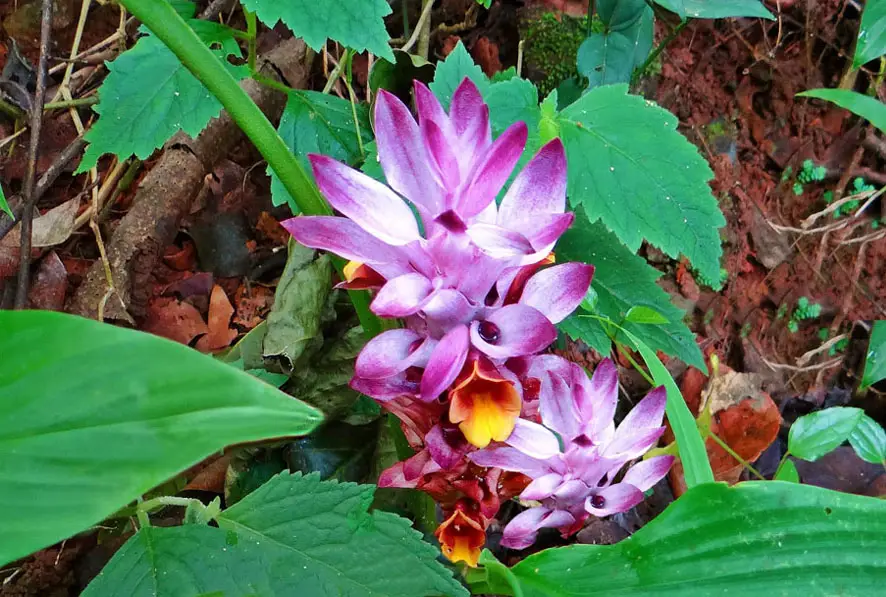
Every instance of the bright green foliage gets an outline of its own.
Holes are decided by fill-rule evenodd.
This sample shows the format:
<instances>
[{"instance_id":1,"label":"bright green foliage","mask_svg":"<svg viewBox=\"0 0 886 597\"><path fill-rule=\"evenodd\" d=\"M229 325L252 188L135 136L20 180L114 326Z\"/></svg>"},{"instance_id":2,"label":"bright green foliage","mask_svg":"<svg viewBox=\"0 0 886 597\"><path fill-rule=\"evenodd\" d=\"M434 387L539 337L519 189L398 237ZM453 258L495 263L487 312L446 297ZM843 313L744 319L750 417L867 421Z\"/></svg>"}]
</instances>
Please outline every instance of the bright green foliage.
<instances>
[{"instance_id":1,"label":"bright green foliage","mask_svg":"<svg viewBox=\"0 0 886 597\"><path fill-rule=\"evenodd\" d=\"M540 15L528 16L521 24L521 37L525 42L525 72L537 82L541 95L545 96L554 90L564 81L579 75L576 65L576 56L588 33L588 16L579 18L546 12ZM593 22L592 33L603 33L602 24L596 18Z\"/></svg>"},{"instance_id":2,"label":"bright green foliage","mask_svg":"<svg viewBox=\"0 0 886 597\"><path fill-rule=\"evenodd\" d=\"M373 499L374 486L321 481L318 474L307 475L282 473L216 517L219 528L191 525L168 529L143 528L114 557L103 572L88 588L83 597L111 595L175 597L222 593L226 595L300 595L316 597L415 597L433 596L466 597L467 592L436 559L440 552L422 540L420 534L412 529L408 520L386 512L367 510Z\"/></svg>"},{"instance_id":3,"label":"bright green foliage","mask_svg":"<svg viewBox=\"0 0 886 597\"><path fill-rule=\"evenodd\" d=\"M793 193L797 196L799 196L803 194L804 190L803 184L799 182L795 182L792 187Z\"/></svg>"},{"instance_id":4,"label":"bright green foliage","mask_svg":"<svg viewBox=\"0 0 886 597\"><path fill-rule=\"evenodd\" d=\"M390 38L385 27L384 17L392 12L387 0L285 0L243 0L244 7L257 15L260 20L272 27L280 20L297 36L303 38L312 49L319 51L329 38L359 52L366 50L393 62L394 57L388 42Z\"/></svg>"},{"instance_id":5,"label":"bright green foliage","mask_svg":"<svg viewBox=\"0 0 886 597\"><path fill-rule=\"evenodd\" d=\"M873 419L865 414L861 418L855 428L850 434L848 438L849 442L860 458L872 463L886 465L886 431Z\"/></svg>"},{"instance_id":6,"label":"bright green foliage","mask_svg":"<svg viewBox=\"0 0 886 597\"><path fill-rule=\"evenodd\" d=\"M8 205L6 198L1 185L0 186L0 210L7 214L11 218L15 218L11 210Z\"/></svg>"},{"instance_id":7,"label":"bright green foliage","mask_svg":"<svg viewBox=\"0 0 886 597\"><path fill-rule=\"evenodd\" d=\"M594 88L559 114L560 130L570 164L568 189L571 203L577 208L581 204L592 221L599 219L632 250L636 251L644 239L674 258L685 255L700 273L712 279L719 277L721 248L718 229L726 222L707 183L713 175L707 163L692 144L676 131L677 117L641 97L627 94L626 84ZM656 142L649 142L652 134Z\"/></svg>"},{"instance_id":8,"label":"bright green foliage","mask_svg":"<svg viewBox=\"0 0 886 597\"><path fill-rule=\"evenodd\" d=\"M654 283L662 274L625 247L600 223L589 223L585 217L577 214L576 221L560 240L555 250L559 261L583 261L596 265L591 287L596 294L593 314L603 316L622 326L652 348L676 357L698 368L704 368L704 360L692 333L682 322L684 313L672 305L668 295ZM575 339L582 340L602 354L607 356L611 350L605 323L579 312L560 323L561 329ZM669 323L656 325L625 321L628 312L637 306L646 307L660 314ZM630 344L628 340L619 330L611 330L618 341Z\"/></svg>"},{"instance_id":9,"label":"bright green foliage","mask_svg":"<svg viewBox=\"0 0 886 597\"><path fill-rule=\"evenodd\" d=\"M786 459L776 472L772 480L790 482L795 483L800 483L799 473L793 461Z\"/></svg>"},{"instance_id":10,"label":"bright green foliage","mask_svg":"<svg viewBox=\"0 0 886 597\"><path fill-rule=\"evenodd\" d=\"M710 279L699 272L693 269L693 273L697 281L702 285L717 291L721 290L728 280L729 275L727 269L721 267L719 271L719 277L715 280Z\"/></svg>"},{"instance_id":11,"label":"bright green foliage","mask_svg":"<svg viewBox=\"0 0 886 597\"><path fill-rule=\"evenodd\" d=\"M841 204L833 213L834 219L851 215L860 207L861 200L852 200ZM853 181L851 192L854 194L870 193L876 190L874 186L866 183L864 179L860 177L856 177ZM829 192L824 195L825 202L829 204L833 202L834 196L832 192Z\"/></svg>"},{"instance_id":12,"label":"bright green foliage","mask_svg":"<svg viewBox=\"0 0 886 597\"><path fill-rule=\"evenodd\" d=\"M758 17L772 20L776 19L759 0L655 0L656 3L669 10L678 14L682 17L713 19L733 17Z\"/></svg>"},{"instance_id":13,"label":"bright green foliage","mask_svg":"<svg viewBox=\"0 0 886 597\"><path fill-rule=\"evenodd\" d=\"M848 346L849 342L849 338L842 338L830 347L828 351L829 356L833 357L840 353L844 352ZM823 342L825 342L829 339L830 331L828 328L820 328L818 335L819 339Z\"/></svg>"},{"instance_id":14,"label":"bright green foliage","mask_svg":"<svg viewBox=\"0 0 886 597\"><path fill-rule=\"evenodd\" d=\"M868 349L865 360L864 370L860 386L862 388L866 388L886 378L886 321L875 321L872 328Z\"/></svg>"},{"instance_id":15,"label":"bright green foliage","mask_svg":"<svg viewBox=\"0 0 886 597\"><path fill-rule=\"evenodd\" d=\"M0 372L0 470L4 480L0 500L0 566L89 527L180 471L231 444L308 433L322 420L319 412L243 372L176 343L157 337L56 312L0 312L0 350L4 365Z\"/></svg>"},{"instance_id":16,"label":"bright green foliage","mask_svg":"<svg viewBox=\"0 0 886 597\"><path fill-rule=\"evenodd\" d=\"M798 96L815 98L829 101L869 121L880 130L886 132L886 105L875 98L852 91L840 89L816 89L800 93Z\"/></svg>"},{"instance_id":17,"label":"bright green foliage","mask_svg":"<svg viewBox=\"0 0 886 597\"><path fill-rule=\"evenodd\" d=\"M866 63L883 55L886 51L886 4L881 0L867 0L863 11L853 63L853 68L858 68Z\"/></svg>"},{"instance_id":18,"label":"bright green foliage","mask_svg":"<svg viewBox=\"0 0 886 597\"><path fill-rule=\"evenodd\" d=\"M804 184L823 181L827 173L827 169L823 166L816 166L812 159L808 159L803 162L802 167L797 177L798 181Z\"/></svg>"},{"instance_id":19,"label":"bright green foliage","mask_svg":"<svg viewBox=\"0 0 886 597\"><path fill-rule=\"evenodd\" d=\"M794 422L790 429L788 444L788 451L793 455L804 460L815 461L836 448L846 441L864 416L862 409L847 407L834 407L815 412L801 417Z\"/></svg>"},{"instance_id":20,"label":"bright green foliage","mask_svg":"<svg viewBox=\"0 0 886 597\"><path fill-rule=\"evenodd\" d=\"M633 597L708 597L714 595L776 595L794 597L834 595L874 595L881 592L886 576L886 502L872 498L841 493L810 486L773 481L741 483L733 487L712 483L692 488L661 514L629 538L610 546L578 545L546 550L526 558L510 569L525 597L564 597L629 595ZM505 595L515 595L508 582L491 573L484 592Z\"/></svg>"},{"instance_id":21,"label":"bright green foliage","mask_svg":"<svg viewBox=\"0 0 886 597\"><path fill-rule=\"evenodd\" d=\"M820 316L822 308L820 304L810 302L808 298L804 296L799 298L798 301L797 306L793 314L793 319L798 320L814 319Z\"/></svg>"},{"instance_id":22,"label":"bright green foliage","mask_svg":"<svg viewBox=\"0 0 886 597\"><path fill-rule=\"evenodd\" d=\"M483 6L487 9L491 7L492 0L477 0L477 3Z\"/></svg>"},{"instance_id":23,"label":"bright green foliage","mask_svg":"<svg viewBox=\"0 0 886 597\"><path fill-rule=\"evenodd\" d=\"M582 44L577 53L577 68L579 73L588 80L588 87L592 88L604 85L630 82L635 69L642 65L652 48L654 29L654 13L651 7L640 0L636 19L619 28L609 27L602 33L590 35Z\"/></svg>"},{"instance_id":24,"label":"bright green foliage","mask_svg":"<svg viewBox=\"0 0 886 597\"><path fill-rule=\"evenodd\" d=\"M96 165L98 158L110 152L123 160L133 155L144 160L180 130L194 137L221 111L221 103L190 73L173 53L155 36L140 38L134 46L108 65L109 73L99 89L100 102L93 109L101 116L84 136L89 144L77 172L84 172ZM189 24L207 45L212 45L213 51L237 80L248 76L248 67L231 65L225 58L230 55L241 57L241 51L229 28L215 23L189 19Z\"/></svg>"},{"instance_id":25,"label":"bright green foliage","mask_svg":"<svg viewBox=\"0 0 886 597\"><path fill-rule=\"evenodd\" d=\"M357 124L355 125L351 102L331 95L310 91L293 91L289 95L278 129L279 134L302 163L307 172L312 172L306 155L313 153L328 155L343 162L353 165L362 160L361 143L365 145L373 139L367 105L356 103ZM293 213L298 213L298 208L270 166L267 171L271 178L272 201L275 206L288 203Z\"/></svg>"},{"instance_id":26,"label":"bright green foliage","mask_svg":"<svg viewBox=\"0 0 886 597\"><path fill-rule=\"evenodd\" d=\"M444 108L448 110L452 96L465 77L470 78L477 86L481 93L485 94L490 84L489 80L479 66L475 64L472 58L462 43L458 42L455 47L445 60L437 64L434 80L429 86L432 91ZM494 116L494 111L490 108L490 117Z\"/></svg>"}]
</instances>

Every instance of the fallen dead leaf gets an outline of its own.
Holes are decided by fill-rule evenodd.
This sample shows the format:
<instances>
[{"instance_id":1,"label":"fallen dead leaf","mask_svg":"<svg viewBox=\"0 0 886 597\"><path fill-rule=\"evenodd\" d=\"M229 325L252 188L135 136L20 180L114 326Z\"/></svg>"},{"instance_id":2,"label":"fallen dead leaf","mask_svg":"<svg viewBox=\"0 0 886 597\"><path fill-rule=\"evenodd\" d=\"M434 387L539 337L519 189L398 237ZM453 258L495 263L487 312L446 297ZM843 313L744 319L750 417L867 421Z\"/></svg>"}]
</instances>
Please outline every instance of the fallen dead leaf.
<instances>
[{"instance_id":1,"label":"fallen dead leaf","mask_svg":"<svg viewBox=\"0 0 886 597\"><path fill-rule=\"evenodd\" d=\"M184 490L195 490L223 494L226 474L230 463L230 454L225 454L208 463L185 487Z\"/></svg>"},{"instance_id":2,"label":"fallen dead leaf","mask_svg":"<svg viewBox=\"0 0 886 597\"><path fill-rule=\"evenodd\" d=\"M224 290L219 285L215 285L211 293L208 317L208 334L198 340L197 345L198 350L209 352L228 347L238 334L236 330L230 328L230 323L234 310Z\"/></svg>"},{"instance_id":3,"label":"fallen dead leaf","mask_svg":"<svg viewBox=\"0 0 886 597\"><path fill-rule=\"evenodd\" d=\"M260 236L272 241L275 245L282 246L286 246L288 242L290 235L283 226L267 212L263 211L260 215L256 226L256 230Z\"/></svg>"},{"instance_id":4,"label":"fallen dead leaf","mask_svg":"<svg viewBox=\"0 0 886 597\"><path fill-rule=\"evenodd\" d=\"M29 291L28 298L31 307L35 309L59 311L63 311L68 285L68 277L67 270L55 251L51 251L41 260Z\"/></svg>"},{"instance_id":5,"label":"fallen dead leaf","mask_svg":"<svg viewBox=\"0 0 886 597\"><path fill-rule=\"evenodd\" d=\"M146 320L142 330L188 345L198 336L207 334L209 330L200 313L193 305L167 297L160 297L152 300L147 307Z\"/></svg>"},{"instance_id":6,"label":"fallen dead leaf","mask_svg":"<svg viewBox=\"0 0 886 597\"><path fill-rule=\"evenodd\" d=\"M33 219L32 240L32 259L40 256L39 248L55 246L64 242L69 238L73 231L74 223L79 206L79 199L75 198L60 205ZM13 275L17 272L20 260L21 226L19 222L0 242L0 277L8 277Z\"/></svg>"}]
</instances>

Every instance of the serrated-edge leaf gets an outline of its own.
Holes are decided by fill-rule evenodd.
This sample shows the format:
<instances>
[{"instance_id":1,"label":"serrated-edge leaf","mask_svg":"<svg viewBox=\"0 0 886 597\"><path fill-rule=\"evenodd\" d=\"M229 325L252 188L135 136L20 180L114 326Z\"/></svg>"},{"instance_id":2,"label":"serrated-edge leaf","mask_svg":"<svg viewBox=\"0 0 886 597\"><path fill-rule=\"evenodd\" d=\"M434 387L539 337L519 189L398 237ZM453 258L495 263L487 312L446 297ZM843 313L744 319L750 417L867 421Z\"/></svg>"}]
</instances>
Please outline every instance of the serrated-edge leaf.
<instances>
[{"instance_id":1,"label":"serrated-edge leaf","mask_svg":"<svg viewBox=\"0 0 886 597\"><path fill-rule=\"evenodd\" d=\"M108 74L98 91L100 102L92 108L101 116L83 137L89 144L75 173L85 172L94 167L101 156L110 152L122 160L134 155L143 161L180 130L195 138L211 120L219 115L223 106L200 81L196 79L165 44L153 35L139 38L134 46L108 64ZM231 65L226 59L230 55L243 56L230 28L211 22L192 19L189 24L206 44L220 44L213 51L237 80L248 77L248 67Z\"/></svg>"},{"instance_id":2,"label":"serrated-edge leaf","mask_svg":"<svg viewBox=\"0 0 886 597\"><path fill-rule=\"evenodd\" d=\"M323 419L319 412L245 373L184 346L162 338L61 313L37 311L0 312L0 449L0 478L4 478L0 499L0 566L89 527L177 473L231 444L308 433Z\"/></svg>"},{"instance_id":3,"label":"serrated-edge leaf","mask_svg":"<svg viewBox=\"0 0 886 597\"><path fill-rule=\"evenodd\" d=\"M452 97L459 84L467 77L475 83L480 91L485 97L485 92L490 84L488 79L480 67L476 65L462 42L460 40L444 61L437 64L434 80L429 86L431 90L447 111Z\"/></svg>"},{"instance_id":4,"label":"serrated-edge leaf","mask_svg":"<svg viewBox=\"0 0 886 597\"><path fill-rule=\"evenodd\" d=\"M825 100L835 104L865 119L882 131L886 132L886 106L877 99L854 91L841 89L815 89L796 94L801 97L808 97Z\"/></svg>"},{"instance_id":5,"label":"serrated-edge leaf","mask_svg":"<svg viewBox=\"0 0 886 597\"><path fill-rule=\"evenodd\" d=\"M243 5L267 25L273 27L278 21L283 23L297 36L302 38L314 51L320 51L329 38L359 52L366 50L390 61L394 60L384 19L392 10L387 0L243 0Z\"/></svg>"},{"instance_id":6,"label":"serrated-edge leaf","mask_svg":"<svg viewBox=\"0 0 886 597\"><path fill-rule=\"evenodd\" d=\"M611 85L593 89L560 113L560 131L570 164L568 187L569 197L573 206L582 205L591 221L602 220L632 251L636 251L645 239L675 259L684 254L704 276L714 280L719 277L721 248L718 230L726 222L707 183L714 175L696 148L676 130L677 117L642 97L627 94L628 85Z\"/></svg>"},{"instance_id":7,"label":"serrated-edge leaf","mask_svg":"<svg viewBox=\"0 0 886 597\"><path fill-rule=\"evenodd\" d=\"M220 515L217 520L220 527L236 532L242 539L272 544L290 555L294 566L318 575L317 569L330 573L334 579L347 579L340 595L387 595L407 597L420 597L441 594L462 597L469 594L437 560L438 550L422 540L420 533L412 529L408 520L387 512L367 511L373 499L375 486L321 480L318 474L291 474L283 472ZM355 578L361 564L366 564L367 557L376 568L372 578ZM344 592L344 586L356 587L366 592ZM389 570L408 570L409 574L385 574ZM374 554L364 553L371 547L378 551Z\"/></svg>"}]
</instances>

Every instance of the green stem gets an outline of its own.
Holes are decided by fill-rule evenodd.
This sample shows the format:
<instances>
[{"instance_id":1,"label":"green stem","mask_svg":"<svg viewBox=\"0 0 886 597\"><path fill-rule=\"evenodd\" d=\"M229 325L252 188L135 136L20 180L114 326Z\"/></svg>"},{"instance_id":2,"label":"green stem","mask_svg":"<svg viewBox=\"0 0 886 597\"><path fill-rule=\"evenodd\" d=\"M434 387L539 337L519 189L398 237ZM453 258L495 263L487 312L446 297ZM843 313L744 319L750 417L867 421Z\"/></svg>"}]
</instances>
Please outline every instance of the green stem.
<instances>
[{"instance_id":1,"label":"green stem","mask_svg":"<svg viewBox=\"0 0 886 597\"><path fill-rule=\"evenodd\" d=\"M345 67L346 62L349 61L353 51L351 49L347 49L341 57L339 62L331 72L325 85L321 93L329 93Z\"/></svg>"},{"instance_id":2,"label":"green stem","mask_svg":"<svg viewBox=\"0 0 886 597\"><path fill-rule=\"evenodd\" d=\"M146 501L140 502L137 506L137 510L146 513L163 506L172 506L187 507L190 503L198 500L192 498L188 498L171 496L160 496Z\"/></svg>"},{"instance_id":3,"label":"green stem","mask_svg":"<svg viewBox=\"0 0 886 597\"><path fill-rule=\"evenodd\" d=\"M153 32L179 59L182 63L220 102L228 113L260 152L274 171L303 214L310 215L332 215L332 211L308 175L264 114L240 86L223 64L165 0L120 0L122 5ZM382 331L381 323L368 309L369 301L365 291L350 292L350 296L366 334L371 337Z\"/></svg>"},{"instance_id":4,"label":"green stem","mask_svg":"<svg viewBox=\"0 0 886 597\"><path fill-rule=\"evenodd\" d=\"M634 70L631 80L631 85L634 85L642 74L645 73L650 66L659 56L664 50L679 34L688 24L690 20L686 19L678 24L659 44L649 55L642 65L638 68Z\"/></svg>"},{"instance_id":5,"label":"green stem","mask_svg":"<svg viewBox=\"0 0 886 597\"><path fill-rule=\"evenodd\" d=\"M88 106L96 104L100 101L98 96L91 96L89 97L69 100L65 100L56 102L51 102L44 104L44 111L73 107Z\"/></svg>"},{"instance_id":6,"label":"green stem","mask_svg":"<svg viewBox=\"0 0 886 597\"><path fill-rule=\"evenodd\" d=\"M348 91L353 120L361 159L365 159L366 156L362 139L359 122L356 110L356 97L351 84L352 74L352 60L353 54L349 54L348 59L348 63L346 67L346 74L343 80Z\"/></svg>"},{"instance_id":7,"label":"green stem","mask_svg":"<svg viewBox=\"0 0 886 597\"><path fill-rule=\"evenodd\" d=\"M256 71L257 37L257 21L255 13L243 8L243 12L247 25L248 66L251 73L255 75Z\"/></svg>"},{"instance_id":8,"label":"green stem","mask_svg":"<svg viewBox=\"0 0 886 597\"><path fill-rule=\"evenodd\" d=\"M619 345L620 351L619 351L631 364L644 378L650 385L650 386L655 387L656 385L655 381L629 353L627 350L625 350L623 345Z\"/></svg>"}]
</instances>

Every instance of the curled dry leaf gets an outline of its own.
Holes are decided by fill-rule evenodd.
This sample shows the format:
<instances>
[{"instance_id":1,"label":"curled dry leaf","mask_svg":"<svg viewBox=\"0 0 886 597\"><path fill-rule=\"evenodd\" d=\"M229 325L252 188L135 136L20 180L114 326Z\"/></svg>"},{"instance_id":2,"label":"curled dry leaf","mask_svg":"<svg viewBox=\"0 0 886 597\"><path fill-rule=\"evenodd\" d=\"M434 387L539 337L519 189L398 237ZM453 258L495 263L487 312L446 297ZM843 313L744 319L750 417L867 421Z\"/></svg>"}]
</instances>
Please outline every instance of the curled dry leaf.
<instances>
[{"instance_id":1,"label":"curled dry leaf","mask_svg":"<svg viewBox=\"0 0 886 597\"><path fill-rule=\"evenodd\" d=\"M44 214L33 219L32 244L33 249L56 246L66 241L73 234L75 220L79 206L79 199L74 198L48 211ZM17 224L0 242L0 277L6 277L14 275L18 268L20 257L21 225ZM31 257L40 256L40 251L33 251Z\"/></svg>"},{"instance_id":2,"label":"curled dry leaf","mask_svg":"<svg viewBox=\"0 0 886 597\"><path fill-rule=\"evenodd\" d=\"M215 285L211 293L208 317L208 334L197 341L197 348L205 353L228 347L237 335L237 331L230 328L231 319L234 313L234 309L221 286Z\"/></svg>"},{"instance_id":3,"label":"curled dry leaf","mask_svg":"<svg viewBox=\"0 0 886 597\"><path fill-rule=\"evenodd\" d=\"M167 297L158 297L149 303L143 330L184 344L189 344L198 336L207 334L209 330L200 313L193 305Z\"/></svg>"},{"instance_id":4,"label":"curled dry leaf","mask_svg":"<svg viewBox=\"0 0 886 597\"><path fill-rule=\"evenodd\" d=\"M68 287L68 275L67 270L55 251L51 251L42 259L35 275L28 295L30 307L36 309L62 311Z\"/></svg>"},{"instance_id":5,"label":"curled dry leaf","mask_svg":"<svg viewBox=\"0 0 886 597\"><path fill-rule=\"evenodd\" d=\"M761 377L755 374L742 373L726 370L709 380L706 388L698 393L703 376L696 369L690 369L681 385L688 404L695 413L703 412L706 404L710 403L711 421L711 432L719 438L746 462L753 462L776 440L781 423L781 416L777 406L769 395L761 389ZM706 448L716 480L733 484L739 481L744 466L709 436L706 441ZM686 489L679 461L672 470L670 476L675 495L680 496Z\"/></svg>"}]
</instances>

